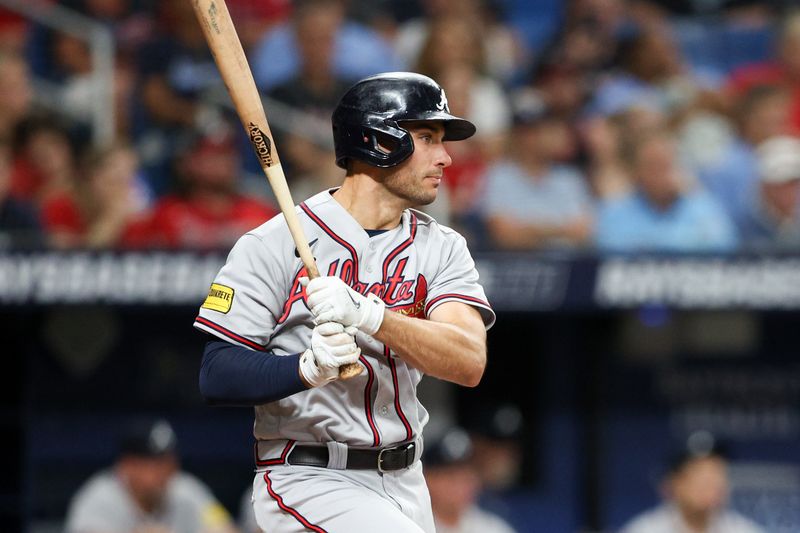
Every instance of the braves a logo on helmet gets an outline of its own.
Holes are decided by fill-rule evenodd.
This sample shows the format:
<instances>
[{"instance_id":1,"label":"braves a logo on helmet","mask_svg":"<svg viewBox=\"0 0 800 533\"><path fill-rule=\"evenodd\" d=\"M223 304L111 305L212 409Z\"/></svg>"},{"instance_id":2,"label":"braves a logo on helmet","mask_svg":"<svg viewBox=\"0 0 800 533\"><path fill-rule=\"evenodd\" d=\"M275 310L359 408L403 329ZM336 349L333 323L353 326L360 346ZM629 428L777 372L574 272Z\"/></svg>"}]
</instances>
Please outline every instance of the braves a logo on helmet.
<instances>
[{"instance_id":1,"label":"braves a logo on helmet","mask_svg":"<svg viewBox=\"0 0 800 533\"><path fill-rule=\"evenodd\" d=\"M440 101L436 104L436 108L440 111L444 111L449 113L449 107L447 98L444 90L442 89L440 92Z\"/></svg>"}]
</instances>

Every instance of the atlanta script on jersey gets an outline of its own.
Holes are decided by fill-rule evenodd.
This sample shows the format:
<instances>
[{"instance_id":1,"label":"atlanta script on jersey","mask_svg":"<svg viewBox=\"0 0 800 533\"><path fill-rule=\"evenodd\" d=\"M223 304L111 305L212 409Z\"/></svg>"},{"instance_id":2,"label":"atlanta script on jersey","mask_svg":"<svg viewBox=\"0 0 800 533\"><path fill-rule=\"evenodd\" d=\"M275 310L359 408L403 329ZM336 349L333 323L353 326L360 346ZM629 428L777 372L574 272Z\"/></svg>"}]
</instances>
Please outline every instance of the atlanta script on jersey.
<instances>
[{"instance_id":1,"label":"atlanta script on jersey","mask_svg":"<svg viewBox=\"0 0 800 533\"><path fill-rule=\"evenodd\" d=\"M434 308L447 301L461 301L478 308L488 329L496 319L478 282L478 274L463 237L419 211L405 210L400 226L371 238L328 191L323 191L297 207L301 222L322 275L338 276L360 293L374 293L383 299L389 309L415 317L426 318ZM417 399L416 387L423 375L374 339L359 332L357 341L362 350L361 362L367 369L358 377L301 392L281 400L256 407L255 437L260 441L273 441L275 446L259 456L273 456L278 465L287 442L335 442L370 448L418 438L429 415ZM195 327L232 343L281 355L303 352L309 346L313 323L299 279L306 275L282 215L278 216L243 236L232 249L196 319Z\"/></svg>"}]
</instances>

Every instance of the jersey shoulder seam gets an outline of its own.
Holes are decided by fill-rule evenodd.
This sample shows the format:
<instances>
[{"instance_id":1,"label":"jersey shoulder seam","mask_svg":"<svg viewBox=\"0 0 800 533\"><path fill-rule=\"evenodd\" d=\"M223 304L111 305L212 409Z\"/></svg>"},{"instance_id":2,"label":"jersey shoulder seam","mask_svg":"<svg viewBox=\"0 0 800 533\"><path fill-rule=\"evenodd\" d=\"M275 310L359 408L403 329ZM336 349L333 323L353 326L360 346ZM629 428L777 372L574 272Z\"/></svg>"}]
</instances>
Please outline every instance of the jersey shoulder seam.
<instances>
[{"instance_id":1,"label":"jersey shoulder seam","mask_svg":"<svg viewBox=\"0 0 800 533\"><path fill-rule=\"evenodd\" d=\"M242 236L251 236L257 239L263 245L270 249L274 247L266 245L265 239L276 240L276 242L293 242L288 226L285 222L283 215L280 214L261 225L247 232Z\"/></svg>"}]
</instances>

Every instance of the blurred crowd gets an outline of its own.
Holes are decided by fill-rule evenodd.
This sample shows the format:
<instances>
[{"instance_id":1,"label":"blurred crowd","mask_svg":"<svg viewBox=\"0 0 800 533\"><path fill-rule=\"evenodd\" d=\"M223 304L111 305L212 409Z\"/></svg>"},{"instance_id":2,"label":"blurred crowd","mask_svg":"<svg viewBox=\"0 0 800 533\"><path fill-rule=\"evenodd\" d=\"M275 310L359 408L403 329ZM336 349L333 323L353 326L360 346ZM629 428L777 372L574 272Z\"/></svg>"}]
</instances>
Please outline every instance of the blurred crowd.
<instances>
[{"instance_id":1,"label":"blurred crowd","mask_svg":"<svg viewBox=\"0 0 800 533\"><path fill-rule=\"evenodd\" d=\"M547 248L609 252L731 252L745 250L800 250L800 17L787 2L737 0L662 2L651 0L581 0L534 2L507 0L227 0L266 106L295 202L339 182L343 176L333 160L329 115L344 90L356 79L381 71L412 70L431 76L445 87L452 112L476 123L478 134L449 148L454 159L431 215L464 233L475 249L529 250ZM96 139L90 113L97 100L91 48L79 35L57 31L10 12L0 12L0 247L225 249L240 235L277 213L275 204L232 108L190 4L187 0L62 0L61 4L108 27L116 43L113 81L114 139Z\"/></svg>"}]
</instances>

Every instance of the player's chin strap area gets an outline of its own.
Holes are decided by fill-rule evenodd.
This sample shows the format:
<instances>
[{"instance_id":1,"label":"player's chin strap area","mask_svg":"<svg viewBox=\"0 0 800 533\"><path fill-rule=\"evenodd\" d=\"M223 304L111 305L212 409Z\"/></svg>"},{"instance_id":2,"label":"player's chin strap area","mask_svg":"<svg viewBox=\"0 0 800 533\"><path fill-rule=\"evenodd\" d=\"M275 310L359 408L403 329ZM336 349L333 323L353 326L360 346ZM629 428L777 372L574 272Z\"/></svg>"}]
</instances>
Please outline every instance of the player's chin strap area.
<instances>
[{"instance_id":1,"label":"player's chin strap area","mask_svg":"<svg viewBox=\"0 0 800 533\"><path fill-rule=\"evenodd\" d=\"M256 444L257 456L257 466L270 466L285 465L310 466L337 469L376 470L382 472L390 472L407 468L419 460L422 450L422 439L416 440L382 448L354 448L338 442L330 442L323 444L313 444L285 443L284 451L279 458L274 458L275 452L266 449L275 449L273 441L260 441Z\"/></svg>"}]
</instances>

